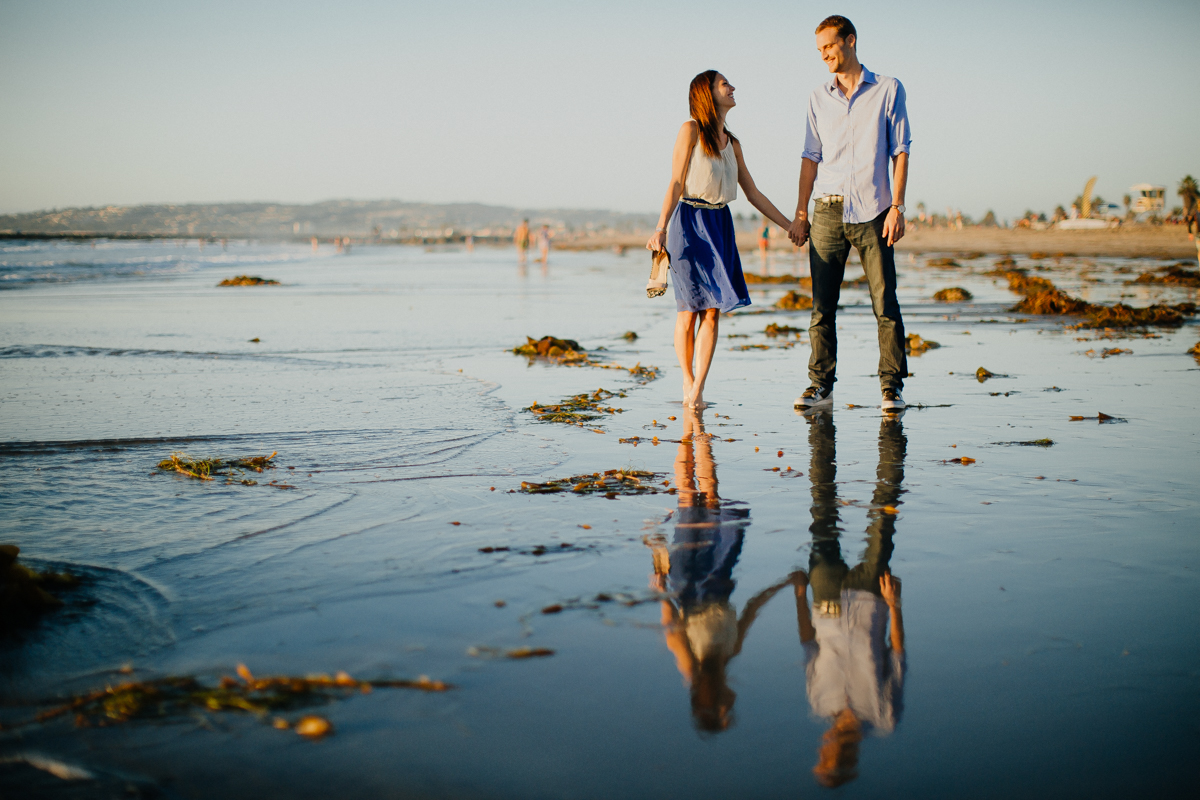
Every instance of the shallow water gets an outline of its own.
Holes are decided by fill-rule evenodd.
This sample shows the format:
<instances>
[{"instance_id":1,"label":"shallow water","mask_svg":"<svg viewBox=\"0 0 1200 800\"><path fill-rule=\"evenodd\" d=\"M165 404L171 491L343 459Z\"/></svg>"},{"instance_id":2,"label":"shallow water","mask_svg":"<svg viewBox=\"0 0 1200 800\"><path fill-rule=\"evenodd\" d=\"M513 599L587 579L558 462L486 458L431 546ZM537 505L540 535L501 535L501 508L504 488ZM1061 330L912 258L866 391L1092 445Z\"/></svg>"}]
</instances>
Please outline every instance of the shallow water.
<instances>
[{"instance_id":1,"label":"shallow water","mask_svg":"<svg viewBox=\"0 0 1200 800\"><path fill-rule=\"evenodd\" d=\"M16 792L46 775L11 759L47 758L171 796L343 796L634 797L815 796L825 792L813 770L839 705L853 709L862 738L843 736L841 793L850 796L1115 796L1187 786L1196 755L1200 629L1196 624L1200 458L1194 323L1154 338L1106 340L1044 318L1019 323L1006 309L1016 300L983 257L950 271L903 260L899 287L908 329L943 345L910 361L906 414L882 418L875 378L875 334L866 290L843 291L840 377L832 412L800 417L790 406L806 383L807 335L788 348L760 333L769 321L806 328L807 311L725 317L705 414L690 423L678 403L671 299L644 299L645 259L604 253L553 253L549 268L516 265L511 250L359 247L350 252L231 242L225 250L172 243L104 243L81 279L26 279L0 297L0 541L20 544L24 559L84 574L66 609L0 650L2 721L22 720L52 698L136 677L229 674L242 661L257 674L349 673L362 679L431 676L457 686L443 695L384 689L321 706L337 733L313 743L248 715L214 714L82 729L65 720L0 733L0 785ZM1036 262L1059 287L1097 302L1194 301L1196 291L1123 284L1158 260L1065 259ZM626 497L519 494L520 484L626 467L653 471L683 491ZM176 449L196 455L280 455L255 486L203 483L154 469ZM659 365L664 377L642 386L622 371L531 363L504 350L546 333L575 339L609 363ZM538 423L522 408L602 387L627 392L601 430ZM38 243L4 255L7 274L69 275L91 246ZM903 652L893 643L877 580L886 567L902 582ZM215 288L220 279L247 272L281 280L278 287ZM933 304L932 291L953 284L972 291L972 304ZM512 660L488 656L515 647L552 648L553 657ZM752 291L757 311L789 287ZM767 263L772 273L802 266L786 254ZM1103 411L1125 422L1069 421ZM1051 447L1003 444L1049 438ZM977 382L978 366L1003 376ZM1101 359L1106 346L1133 351Z\"/></svg>"}]
</instances>

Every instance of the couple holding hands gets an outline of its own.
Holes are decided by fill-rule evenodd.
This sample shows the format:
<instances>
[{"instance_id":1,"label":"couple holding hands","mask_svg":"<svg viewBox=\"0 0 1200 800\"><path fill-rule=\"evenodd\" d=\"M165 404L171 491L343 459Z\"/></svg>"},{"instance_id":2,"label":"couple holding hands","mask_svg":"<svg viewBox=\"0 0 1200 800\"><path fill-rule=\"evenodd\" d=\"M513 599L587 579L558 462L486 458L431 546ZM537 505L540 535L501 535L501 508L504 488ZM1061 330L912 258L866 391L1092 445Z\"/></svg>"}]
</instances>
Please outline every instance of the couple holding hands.
<instances>
[{"instance_id":1,"label":"couple holding hands","mask_svg":"<svg viewBox=\"0 0 1200 800\"><path fill-rule=\"evenodd\" d=\"M905 405L901 393L907 372L904 328L896 293L896 274L893 245L904 235L904 207L910 140L904 89L898 80L870 72L857 60L855 27L846 17L829 16L816 29L817 50L835 78L817 88L809 98L796 218L788 219L756 187L744 161L740 142L724 127L727 114L735 105L734 88L721 73L710 70L695 76L689 88L690 120L681 127L673 152L672 175L656 231L646 248L669 253L678 313L674 343L683 372L684 406L704 408L703 392L717 340L719 315L750 303L736 245L733 221L727 204L736 198L739 184L749 202L765 216L788 231L796 246L809 242L813 305L810 327L809 386L795 402L797 409L831 404L837 353L835 317L845 265L851 246L858 250L868 282L878 331L882 409L899 412Z\"/></svg>"}]
</instances>

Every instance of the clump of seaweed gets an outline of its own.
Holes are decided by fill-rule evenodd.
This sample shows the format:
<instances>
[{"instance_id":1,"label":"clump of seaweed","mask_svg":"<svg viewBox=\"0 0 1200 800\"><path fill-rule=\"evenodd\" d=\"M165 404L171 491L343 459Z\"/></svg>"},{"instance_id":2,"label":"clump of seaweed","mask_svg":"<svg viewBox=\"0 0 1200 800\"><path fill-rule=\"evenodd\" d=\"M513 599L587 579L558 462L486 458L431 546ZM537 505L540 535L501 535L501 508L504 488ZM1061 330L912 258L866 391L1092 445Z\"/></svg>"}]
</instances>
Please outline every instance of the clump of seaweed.
<instances>
[{"instance_id":1,"label":"clump of seaweed","mask_svg":"<svg viewBox=\"0 0 1200 800\"><path fill-rule=\"evenodd\" d=\"M658 378L662 370L653 366L644 366L638 363L633 367L626 367L619 364L602 363L590 357L575 340L545 336L538 340L528 337L526 344L513 348L510 352L528 357L531 362L535 359L542 359L566 366L584 366L605 369L625 370L640 383L645 384Z\"/></svg>"},{"instance_id":2,"label":"clump of seaweed","mask_svg":"<svg viewBox=\"0 0 1200 800\"><path fill-rule=\"evenodd\" d=\"M207 481L213 480L213 476L222 475L240 479L244 470L260 473L267 469L276 469L273 460L278 452L274 452L269 456L230 459L210 458L193 458L181 452L176 452L158 464L159 470L172 471L197 479ZM255 485L257 481L241 479L241 483L248 485Z\"/></svg>"},{"instance_id":3,"label":"clump of seaweed","mask_svg":"<svg viewBox=\"0 0 1200 800\"><path fill-rule=\"evenodd\" d=\"M1183 324L1185 315L1194 314L1196 306L1191 303L1183 303L1175 305L1157 304L1142 308L1135 308L1118 302L1115 306L1089 305L1086 310L1087 319L1071 327L1079 329L1126 328L1151 325L1167 327L1177 327Z\"/></svg>"},{"instance_id":4,"label":"clump of seaweed","mask_svg":"<svg viewBox=\"0 0 1200 800\"><path fill-rule=\"evenodd\" d=\"M17 628L30 625L41 615L62 607L64 602L49 591L69 590L79 586L79 578L69 574L50 571L39 572L17 562L20 551L18 546L4 543L0 548L0 633L8 633Z\"/></svg>"},{"instance_id":5,"label":"clump of seaweed","mask_svg":"<svg viewBox=\"0 0 1200 800\"><path fill-rule=\"evenodd\" d=\"M1140 274L1135 280L1125 282L1129 284L1161 284L1194 287L1200 287L1200 269L1187 269L1189 262L1180 262L1176 264Z\"/></svg>"},{"instance_id":6,"label":"clump of seaweed","mask_svg":"<svg viewBox=\"0 0 1200 800\"><path fill-rule=\"evenodd\" d=\"M1192 355L1199 364L1200 362L1200 342L1199 342L1191 348L1186 352Z\"/></svg>"},{"instance_id":7,"label":"clump of seaweed","mask_svg":"<svg viewBox=\"0 0 1200 800\"><path fill-rule=\"evenodd\" d=\"M551 336L545 336L538 340L528 337L526 344L513 348L512 353L533 357L544 357L568 362L586 360L588 358L584 350L577 341L569 339L562 339Z\"/></svg>"},{"instance_id":8,"label":"clump of seaweed","mask_svg":"<svg viewBox=\"0 0 1200 800\"><path fill-rule=\"evenodd\" d=\"M415 680L392 680L360 681L341 671L334 676L320 675L305 677L284 676L257 678L244 665L238 664L237 677L223 676L215 686L206 684L192 676L170 676L153 680L128 682L80 695L39 713L31 720L11 727L43 722L72 713L77 726L105 726L140 719L160 719L187 715L198 709L216 712L247 712L260 716L325 703L357 693L368 693L378 688L409 688L431 692L442 692L452 689L452 685L423 676ZM317 733L316 726L303 724L307 717L296 723L297 732L307 736ZM286 719L276 718L272 726L283 730L293 726ZM326 733L331 729L325 726L319 733Z\"/></svg>"},{"instance_id":9,"label":"clump of seaweed","mask_svg":"<svg viewBox=\"0 0 1200 800\"><path fill-rule=\"evenodd\" d=\"M608 415L623 413L624 409L603 405L604 401L615 397L624 398L628 395L623 392L612 392L602 388L593 391L575 395L553 405L541 405L536 402L522 410L533 413L539 422L569 424L584 427L589 423Z\"/></svg>"},{"instance_id":10,"label":"clump of seaweed","mask_svg":"<svg viewBox=\"0 0 1200 800\"><path fill-rule=\"evenodd\" d=\"M577 494L600 494L611 500L620 495L640 495L666 492L673 493L658 482L664 476L660 473L631 469L615 469L595 473L578 475L542 483L522 482L520 492L530 494L540 494L570 492Z\"/></svg>"},{"instance_id":11,"label":"clump of seaweed","mask_svg":"<svg viewBox=\"0 0 1200 800\"><path fill-rule=\"evenodd\" d=\"M942 346L935 341L925 340L919 335L914 333L909 333L906 337L905 347L907 355L915 356L919 356L929 350L938 348Z\"/></svg>"},{"instance_id":12,"label":"clump of seaweed","mask_svg":"<svg viewBox=\"0 0 1200 800\"><path fill-rule=\"evenodd\" d=\"M769 323L763 332L769 337L774 337L794 335L799 335L803 333L803 329L786 325L780 325L776 323Z\"/></svg>"},{"instance_id":13,"label":"clump of seaweed","mask_svg":"<svg viewBox=\"0 0 1200 800\"><path fill-rule=\"evenodd\" d=\"M236 277L223 280L218 284L219 287L224 286L249 286L272 285L280 285L279 280L270 279L266 279L257 276L241 275Z\"/></svg>"},{"instance_id":14,"label":"clump of seaweed","mask_svg":"<svg viewBox=\"0 0 1200 800\"><path fill-rule=\"evenodd\" d=\"M1042 439L1016 441L993 442L994 445L1013 446L1025 446L1050 447L1055 444L1053 440L1049 438L1040 438Z\"/></svg>"},{"instance_id":15,"label":"clump of seaweed","mask_svg":"<svg viewBox=\"0 0 1200 800\"><path fill-rule=\"evenodd\" d=\"M987 380L994 377L1005 378L1011 377L1006 374L994 373L982 366L976 370L975 375L978 382L983 383Z\"/></svg>"},{"instance_id":16,"label":"clump of seaweed","mask_svg":"<svg viewBox=\"0 0 1200 800\"><path fill-rule=\"evenodd\" d=\"M784 310L808 310L813 308L813 302L810 296L801 294L795 290L791 290L777 301L774 305L776 308Z\"/></svg>"},{"instance_id":17,"label":"clump of seaweed","mask_svg":"<svg viewBox=\"0 0 1200 800\"><path fill-rule=\"evenodd\" d=\"M637 333L631 330L626 332L620 337L628 341L636 341L639 337Z\"/></svg>"},{"instance_id":18,"label":"clump of seaweed","mask_svg":"<svg viewBox=\"0 0 1200 800\"><path fill-rule=\"evenodd\" d=\"M965 302L973 299L973 295L966 289L959 287L949 287L940 290L933 295L933 299L938 302Z\"/></svg>"},{"instance_id":19,"label":"clump of seaweed","mask_svg":"<svg viewBox=\"0 0 1200 800\"><path fill-rule=\"evenodd\" d=\"M926 262L926 266L931 267L948 269L959 268L962 266L955 259L947 257L930 259Z\"/></svg>"},{"instance_id":20,"label":"clump of seaweed","mask_svg":"<svg viewBox=\"0 0 1200 800\"><path fill-rule=\"evenodd\" d=\"M1182 325L1184 317L1196 313L1196 305L1192 303L1183 303L1175 305L1157 304L1144 308L1136 308L1120 303L1110 306L1094 304L1072 297L1057 289L1052 282L1042 278L1029 276L1023 271L1011 270L1005 273L1011 290L1024 294L1025 298L1009 311L1039 314L1072 315L1086 315L1087 319L1070 327L1077 329L1127 328L1151 325L1173 327Z\"/></svg>"}]
</instances>

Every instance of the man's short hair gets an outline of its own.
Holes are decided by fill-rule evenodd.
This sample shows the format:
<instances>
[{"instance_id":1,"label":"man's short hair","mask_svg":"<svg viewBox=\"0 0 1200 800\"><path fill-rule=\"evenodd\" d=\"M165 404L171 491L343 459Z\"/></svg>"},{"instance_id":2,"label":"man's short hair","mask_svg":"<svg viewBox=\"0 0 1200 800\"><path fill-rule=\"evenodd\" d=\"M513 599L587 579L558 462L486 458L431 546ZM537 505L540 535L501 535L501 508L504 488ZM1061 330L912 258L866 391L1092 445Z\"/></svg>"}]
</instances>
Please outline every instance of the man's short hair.
<instances>
[{"instance_id":1,"label":"man's short hair","mask_svg":"<svg viewBox=\"0 0 1200 800\"><path fill-rule=\"evenodd\" d=\"M815 33L819 34L823 30L830 28L835 28L839 38L846 40L851 35L855 36L857 45L857 33L853 24L848 18L838 15L831 15L823 20L817 27Z\"/></svg>"}]
</instances>

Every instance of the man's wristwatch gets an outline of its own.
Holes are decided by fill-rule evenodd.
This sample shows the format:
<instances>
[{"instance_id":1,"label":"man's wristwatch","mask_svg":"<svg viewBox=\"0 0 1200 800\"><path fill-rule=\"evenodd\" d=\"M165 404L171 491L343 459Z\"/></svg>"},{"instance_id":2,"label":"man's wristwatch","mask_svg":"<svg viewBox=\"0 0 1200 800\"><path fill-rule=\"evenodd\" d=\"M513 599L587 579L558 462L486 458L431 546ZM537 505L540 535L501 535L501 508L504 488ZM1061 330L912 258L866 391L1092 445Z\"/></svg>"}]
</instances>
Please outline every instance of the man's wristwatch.
<instances>
[{"instance_id":1,"label":"man's wristwatch","mask_svg":"<svg viewBox=\"0 0 1200 800\"><path fill-rule=\"evenodd\" d=\"M891 207L896 209L903 215L906 211L905 205L901 204L892 204Z\"/></svg>"}]
</instances>

